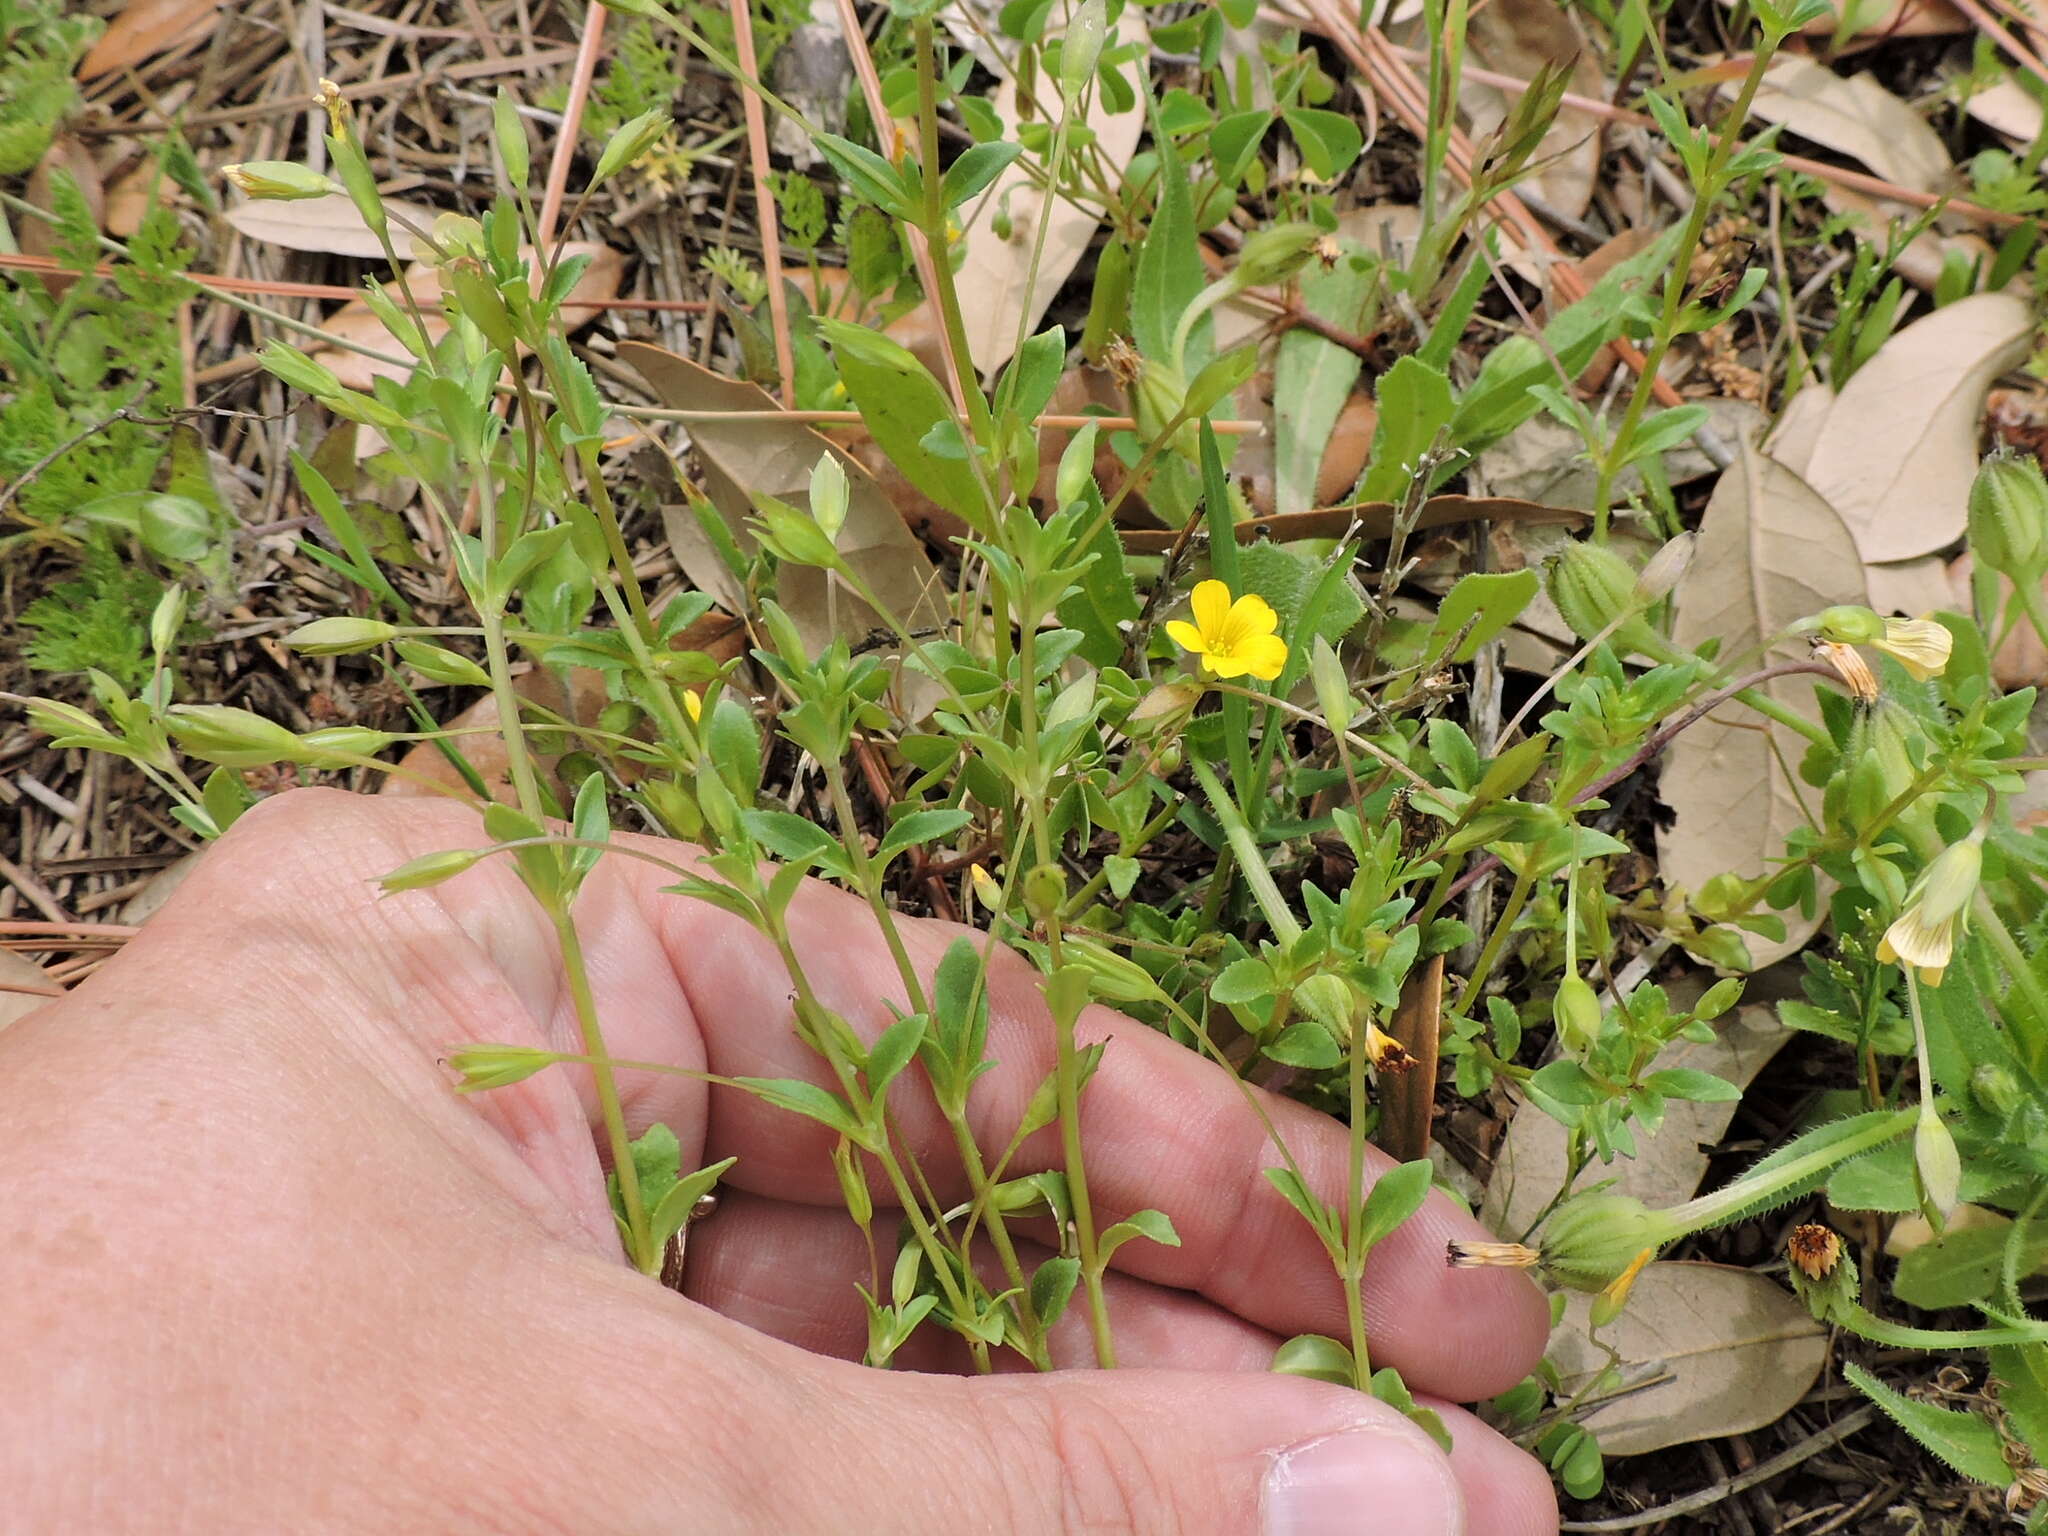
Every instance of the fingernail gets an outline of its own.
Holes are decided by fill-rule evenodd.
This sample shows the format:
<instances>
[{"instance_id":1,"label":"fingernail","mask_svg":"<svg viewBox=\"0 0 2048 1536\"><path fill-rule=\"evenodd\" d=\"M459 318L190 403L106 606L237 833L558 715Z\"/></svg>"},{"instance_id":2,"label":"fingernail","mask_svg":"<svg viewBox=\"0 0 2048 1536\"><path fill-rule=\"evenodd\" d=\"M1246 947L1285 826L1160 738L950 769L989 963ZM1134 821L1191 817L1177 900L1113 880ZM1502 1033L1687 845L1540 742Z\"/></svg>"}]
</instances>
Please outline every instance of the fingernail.
<instances>
[{"instance_id":1,"label":"fingernail","mask_svg":"<svg viewBox=\"0 0 2048 1536\"><path fill-rule=\"evenodd\" d=\"M1304 1442L1278 1454L1266 1475L1262 1500L1262 1536L1460 1536L1464 1529L1464 1504L1448 1460L1429 1445L1395 1428L1365 1426Z\"/></svg>"}]
</instances>

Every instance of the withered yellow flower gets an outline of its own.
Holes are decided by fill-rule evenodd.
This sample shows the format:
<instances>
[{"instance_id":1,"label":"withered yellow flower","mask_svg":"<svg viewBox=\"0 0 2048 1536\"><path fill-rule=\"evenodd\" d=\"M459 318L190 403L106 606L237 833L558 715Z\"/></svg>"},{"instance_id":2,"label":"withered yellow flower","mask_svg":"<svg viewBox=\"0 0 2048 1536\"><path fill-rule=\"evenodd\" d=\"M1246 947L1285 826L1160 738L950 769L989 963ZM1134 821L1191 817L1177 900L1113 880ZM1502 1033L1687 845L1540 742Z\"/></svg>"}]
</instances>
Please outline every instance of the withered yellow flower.
<instances>
[{"instance_id":1,"label":"withered yellow flower","mask_svg":"<svg viewBox=\"0 0 2048 1536\"><path fill-rule=\"evenodd\" d=\"M1873 642L1881 650L1892 656L1917 680L1922 681L1941 674L1950 659L1954 639L1945 627L1930 619L1888 619L1884 620L1884 634Z\"/></svg>"},{"instance_id":2,"label":"withered yellow flower","mask_svg":"<svg viewBox=\"0 0 2048 1536\"><path fill-rule=\"evenodd\" d=\"M1878 947L1878 959L1915 970L1926 985L1938 987L1952 956L1955 940L1981 876L1983 826L1944 851L1931 863L1909 893L1904 910L1886 931Z\"/></svg>"},{"instance_id":3,"label":"withered yellow flower","mask_svg":"<svg viewBox=\"0 0 2048 1536\"><path fill-rule=\"evenodd\" d=\"M1253 593L1233 599L1227 584L1211 578L1196 585L1190 598L1194 622L1174 619L1165 626L1172 640L1199 658L1203 671L1222 679L1248 675L1265 682L1278 677L1289 653L1286 642L1277 635L1278 616L1267 602Z\"/></svg>"}]
</instances>

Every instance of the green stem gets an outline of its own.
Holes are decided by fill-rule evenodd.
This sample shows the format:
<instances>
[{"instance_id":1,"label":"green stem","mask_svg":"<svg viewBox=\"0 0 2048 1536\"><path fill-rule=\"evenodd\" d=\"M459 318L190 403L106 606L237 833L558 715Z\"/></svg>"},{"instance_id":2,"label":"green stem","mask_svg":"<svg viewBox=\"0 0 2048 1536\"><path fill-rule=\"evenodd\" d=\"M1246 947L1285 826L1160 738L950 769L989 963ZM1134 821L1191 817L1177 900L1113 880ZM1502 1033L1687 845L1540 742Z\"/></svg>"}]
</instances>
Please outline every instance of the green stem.
<instances>
[{"instance_id":1,"label":"green stem","mask_svg":"<svg viewBox=\"0 0 2048 1536\"><path fill-rule=\"evenodd\" d=\"M1345 1252L1341 1268L1356 1387L1361 1391L1368 1391L1371 1377L1370 1348L1363 1307L1362 1286L1366 1249L1363 1238L1366 1191L1365 1176L1368 1091L1365 1046L1355 1026L1348 1053L1349 1139Z\"/></svg>"},{"instance_id":2,"label":"green stem","mask_svg":"<svg viewBox=\"0 0 2048 1536\"><path fill-rule=\"evenodd\" d=\"M2013 987L2023 995L2036 1016L2037 1028L2026 1033L2031 1044L2029 1065L2037 1072L2048 1066L2048 990L1990 898L1980 889L1974 898L1972 911L1980 928L2007 972Z\"/></svg>"},{"instance_id":3,"label":"green stem","mask_svg":"<svg viewBox=\"0 0 2048 1536\"><path fill-rule=\"evenodd\" d=\"M1237 805L1206 763L1192 756L1188 759L1191 770L1206 794L1232 848L1245 881L1278 941L1291 946L1303 932L1276 886L1248 826Z\"/></svg>"},{"instance_id":4,"label":"green stem","mask_svg":"<svg viewBox=\"0 0 2048 1536\"><path fill-rule=\"evenodd\" d=\"M613 1063L607 1054L580 940L566 905L551 913L585 1052L590 1061L629 1235L630 1258L644 1274L658 1273L663 1256L652 1240L618 1091Z\"/></svg>"},{"instance_id":5,"label":"green stem","mask_svg":"<svg viewBox=\"0 0 2048 1536\"><path fill-rule=\"evenodd\" d=\"M1461 1016L1468 1014L1469 1006L1495 965L1513 927L1534 888L1532 865L1519 870L1507 901L1493 925L1486 944L1474 969L1461 991L1453 1012Z\"/></svg>"}]
</instances>

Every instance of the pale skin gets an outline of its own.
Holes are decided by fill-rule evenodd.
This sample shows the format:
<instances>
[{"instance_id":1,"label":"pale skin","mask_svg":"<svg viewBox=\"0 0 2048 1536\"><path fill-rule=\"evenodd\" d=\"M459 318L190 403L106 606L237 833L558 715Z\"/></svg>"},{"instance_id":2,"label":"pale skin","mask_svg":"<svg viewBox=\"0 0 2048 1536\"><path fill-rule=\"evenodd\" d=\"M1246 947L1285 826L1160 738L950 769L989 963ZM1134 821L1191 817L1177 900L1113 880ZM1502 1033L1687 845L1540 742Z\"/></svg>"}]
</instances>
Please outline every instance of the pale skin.
<instances>
[{"instance_id":1,"label":"pale skin","mask_svg":"<svg viewBox=\"0 0 2048 1536\"><path fill-rule=\"evenodd\" d=\"M1132 1242L1119 1253L1109 1299L1124 1370L966 1375L944 1347L916 1350L893 1372L860 1368L867 1255L839 1200L823 1133L738 1093L663 1074L623 1076L632 1130L661 1119L679 1135L686 1165L737 1155L719 1211L692 1228L683 1298L624 1265L607 1205L589 1073L562 1067L488 1095L457 1096L444 1057L477 1040L577 1048L549 924L499 859L430 891L379 899L374 878L418 854L482 841L473 815L455 806L298 792L257 807L123 952L73 994L0 1033L0 1359L0 1479L10 1531L1119 1532L1546 1536L1558 1517L1542 1470L1469 1414L1444 1407L1457 1447L1448 1457L1394 1412L1347 1389L1265 1372L1275 1343L1294 1332L1344 1333L1344 1307L1325 1255L1258 1171L1279 1160L1222 1070L1104 1009L1084 1019L1084 1034L1113 1037L1083 1112L1095 1202L1105 1221L1147 1205L1170 1213L1184 1246ZM770 949L736 918L660 892L660 872L612 857L592 877L576 909L613 1054L736 1075L824 1076L788 1027L788 981ZM1548 1314L1520 1275L1445 1271L1444 1241L1484 1234L1435 1196L1373 1259L1365 1292L1376 1356L1434 1399L1471 1401L1513 1385L1540 1355ZM796 932L820 995L872 1038L899 983L869 913L822 886L800 896ZM973 1099L981 1142L999 1147L1050 1060L1050 1028L1026 963L1004 955L992 973L991 1072ZM1325 1196L1341 1189L1346 1141L1338 1125L1274 1098L1274 1122ZM899 1088L900 1126L943 1193L961 1187L945 1128L927 1099ZM959 929L910 922L912 956L928 973ZM1078 1316L1054 1340L1061 1365L1088 1363ZM1030 1141L1016 1171L1058 1165L1051 1133Z\"/></svg>"}]
</instances>

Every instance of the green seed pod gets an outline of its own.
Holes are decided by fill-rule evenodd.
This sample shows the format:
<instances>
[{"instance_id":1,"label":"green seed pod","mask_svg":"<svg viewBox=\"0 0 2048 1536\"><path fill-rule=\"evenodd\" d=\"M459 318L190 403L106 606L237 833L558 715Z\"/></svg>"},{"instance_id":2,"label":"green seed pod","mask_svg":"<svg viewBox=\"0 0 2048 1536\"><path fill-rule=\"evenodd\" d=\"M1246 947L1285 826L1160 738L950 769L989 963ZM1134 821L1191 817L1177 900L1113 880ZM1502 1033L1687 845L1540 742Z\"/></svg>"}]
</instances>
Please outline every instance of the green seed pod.
<instances>
[{"instance_id":1,"label":"green seed pod","mask_svg":"<svg viewBox=\"0 0 2048 1536\"><path fill-rule=\"evenodd\" d=\"M1674 1236L1663 1216L1632 1197L1595 1191L1580 1194L1565 1202L1544 1226L1540 1244L1542 1266L1553 1279L1576 1290L1601 1292L1621 1276L1644 1250L1659 1249Z\"/></svg>"},{"instance_id":2,"label":"green seed pod","mask_svg":"<svg viewBox=\"0 0 2048 1536\"><path fill-rule=\"evenodd\" d=\"M400 658L430 682L459 686L490 687L492 682L487 672L467 657L450 649L419 640L399 639L394 644Z\"/></svg>"},{"instance_id":3,"label":"green seed pod","mask_svg":"<svg viewBox=\"0 0 2048 1536\"><path fill-rule=\"evenodd\" d=\"M228 182L249 197L261 200L303 200L341 193L344 189L331 179L299 164L282 161L258 161L223 166L221 173Z\"/></svg>"},{"instance_id":4,"label":"green seed pod","mask_svg":"<svg viewBox=\"0 0 2048 1536\"><path fill-rule=\"evenodd\" d=\"M287 728L246 710L227 705L177 705L165 712L164 723L181 750L194 757L226 767L245 768L264 766L281 761L295 761L302 755L300 738Z\"/></svg>"},{"instance_id":5,"label":"green seed pod","mask_svg":"<svg viewBox=\"0 0 2048 1536\"><path fill-rule=\"evenodd\" d=\"M1604 633L1617 652L1624 655L1639 651L1660 657L1670 651L1641 618L1642 600L1635 571L1612 548L1583 541L1568 543L1550 567L1548 588L1551 599L1574 634L1588 641Z\"/></svg>"},{"instance_id":6,"label":"green seed pod","mask_svg":"<svg viewBox=\"0 0 2048 1536\"><path fill-rule=\"evenodd\" d=\"M1061 945L1062 959L1082 968L1089 975L1091 995L1106 1001L1122 1004L1154 1001L1163 996L1158 984L1137 962L1095 941L1069 935Z\"/></svg>"},{"instance_id":7,"label":"green seed pod","mask_svg":"<svg viewBox=\"0 0 2048 1536\"><path fill-rule=\"evenodd\" d=\"M1341 1041L1350 1041L1358 1009L1358 997L1350 983L1335 974L1323 973L1308 978L1295 989L1294 999L1301 1011L1328 1029Z\"/></svg>"},{"instance_id":8,"label":"green seed pod","mask_svg":"<svg viewBox=\"0 0 2048 1536\"><path fill-rule=\"evenodd\" d=\"M1858 605L1837 605L1793 627L1805 632L1808 626L1826 640L1841 644L1869 644L1881 639L1885 633L1885 622L1870 608Z\"/></svg>"},{"instance_id":9,"label":"green seed pod","mask_svg":"<svg viewBox=\"0 0 2048 1536\"><path fill-rule=\"evenodd\" d=\"M1552 1016L1563 1045L1574 1054L1582 1054L1591 1048L1599 1037L1603 1015L1597 992L1584 978L1574 974L1566 976L1561 982L1553 999Z\"/></svg>"},{"instance_id":10,"label":"green seed pod","mask_svg":"<svg viewBox=\"0 0 2048 1536\"><path fill-rule=\"evenodd\" d=\"M1231 278L1237 287L1262 286L1284 281L1300 271L1313 257L1323 232L1318 225L1306 222L1292 222L1272 226L1249 236L1244 242Z\"/></svg>"},{"instance_id":11,"label":"green seed pod","mask_svg":"<svg viewBox=\"0 0 2048 1536\"><path fill-rule=\"evenodd\" d=\"M399 631L391 624L366 618L338 616L314 621L302 626L284 638L287 645L308 655L335 655L367 650L397 637Z\"/></svg>"},{"instance_id":12,"label":"green seed pod","mask_svg":"<svg viewBox=\"0 0 2048 1536\"><path fill-rule=\"evenodd\" d=\"M1067 879L1064 870L1055 863L1038 864L1028 871L1023 882L1022 894L1026 909L1037 922L1051 921L1064 905L1067 895Z\"/></svg>"},{"instance_id":13,"label":"green seed pod","mask_svg":"<svg viewBox=\"0 0 2048 1536\"><path fill-rule=\"evenodd\" d=\"M1995 1114L2011 1115L2023 1102L2022 1090L2013 1073L2006 1067L1993 1063L1983 1063L1973 1070L1969 1084L1971 1096L1982 1106Z\"/></svg>"},{"instance_id":14,"label":"green seed pod","mask_svg":"<svg viewBox=\"0 0 2048 1536\"><path fill-rule=\"evenodd\" d=\"M2003 451L1986 458L1971 488L1968 503L1968 532L1970 549L1980 563L2016 581L2037 580L2048 567L2048 484L2036 459Z\"/></svg>"},{"instance_id":15,"label":"green seed pod","mask_svg":"<svg viewBox=\"0 0 2048 1536\"><path fill-rule=\"evenodd\" d=\"M484 855L482 850L450 849L424 855L406 862L381 878L379 884L386 894L435 886L472 868Z\"/></svg>"}]
</instances>

